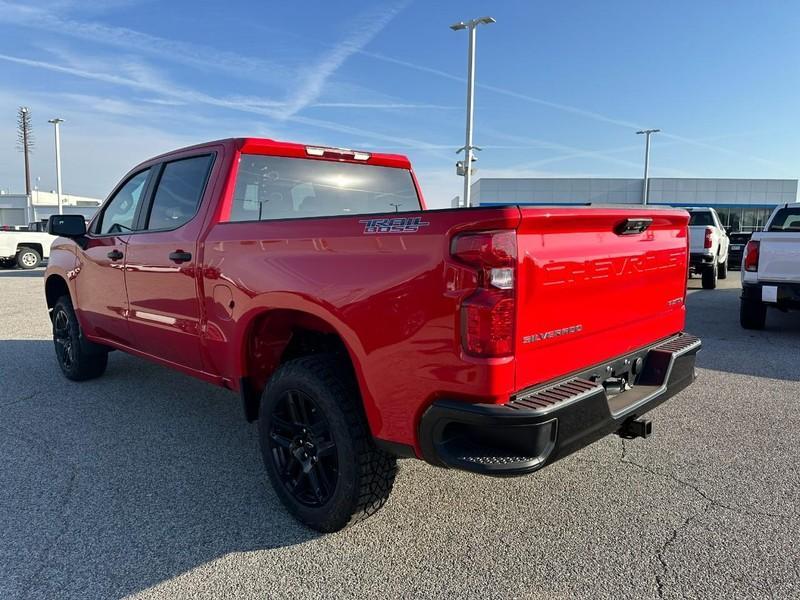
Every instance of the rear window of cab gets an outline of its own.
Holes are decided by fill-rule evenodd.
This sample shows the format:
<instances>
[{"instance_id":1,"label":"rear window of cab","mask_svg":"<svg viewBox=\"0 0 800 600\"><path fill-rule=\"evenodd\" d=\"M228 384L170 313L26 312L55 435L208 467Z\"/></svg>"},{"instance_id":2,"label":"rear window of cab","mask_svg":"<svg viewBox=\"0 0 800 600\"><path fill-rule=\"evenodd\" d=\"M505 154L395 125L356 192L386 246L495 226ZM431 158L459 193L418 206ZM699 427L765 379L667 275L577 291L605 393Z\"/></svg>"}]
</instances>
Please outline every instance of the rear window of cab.
<instances>
[{"instance_id":1,"label":"rear window of cab","mask_svg":"<svg viewBox=\"0 0 800 600\"><path fill-rule=\"evenodd\" d=\"M786 207L778 210L770 223L768 231L772 232L793 231L800 231L800 207Z\"/></svg>"},{"instance_id":2,"label":"rear window of cab","mask_svg":"<svg viewBox=\"0 0 800 600\"><path fill-rule=\"evenodd\" d=\"M335 161L242 154L238 169L229 222L288 219L329 216L420 211L421 205L411 172L406 169Z\"/></svg>"}]
</instances>

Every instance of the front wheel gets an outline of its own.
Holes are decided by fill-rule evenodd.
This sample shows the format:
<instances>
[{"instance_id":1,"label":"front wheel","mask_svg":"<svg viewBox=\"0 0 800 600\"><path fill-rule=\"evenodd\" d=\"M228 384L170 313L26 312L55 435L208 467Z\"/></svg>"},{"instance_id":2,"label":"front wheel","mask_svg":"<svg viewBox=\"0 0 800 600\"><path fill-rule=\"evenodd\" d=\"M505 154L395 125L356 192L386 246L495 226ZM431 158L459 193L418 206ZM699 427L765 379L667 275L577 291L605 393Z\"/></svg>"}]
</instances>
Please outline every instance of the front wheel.
<instances>
[{"instance_id":1,"label":"front wheel","mask_svg":"<svg viewBox=\"0 0 800 600\"><path fill-rule=\"evenodd\" d=\"M726 257L725 261L719 264L718 279L722 280L726 279L728 274L728 262L730 258Z\"/></svg>"},{"instance_id":2,"label":"front wheel","mask_svg":"<svg viewBox=\"0 0 800 600\"><path fill-rule=\"evenodd\" d=\"M27 247L21 247L16 257L16 261L18 266L23 269L32 269L38 267L41 263L42 258L40 254L36 249Z\"/></svg>"},{"instance_id":3,"label":"front wheel","mask_svg":"<svg viewBox=\"0 0 800 600\"><path fill-rule=\"evenodd\" d=\"M261 398L259 425L260 446L268 475L279 499L296 518L311 528L323 532L336 531L373 514L382 507L391 492L396 472L396 457L375 448L362 410L357 386L339 360L332 356L318 355L304 357L287 362L273 374Z\"/></svg>"},{"instance_id":4,"label":"front wheel","mask_svg":"<svg viewBox=\"0 0 800 600\"><path fill-rule=\"evenodd\" d=\"M64 375L71 380L80 381L100 377L105 371L107 366L108 354L104 347L95 345L82 340L81 330L69 296L64 295L56 303L52 311L53 337L57 360Z\"/></svg>"}]
</instances>

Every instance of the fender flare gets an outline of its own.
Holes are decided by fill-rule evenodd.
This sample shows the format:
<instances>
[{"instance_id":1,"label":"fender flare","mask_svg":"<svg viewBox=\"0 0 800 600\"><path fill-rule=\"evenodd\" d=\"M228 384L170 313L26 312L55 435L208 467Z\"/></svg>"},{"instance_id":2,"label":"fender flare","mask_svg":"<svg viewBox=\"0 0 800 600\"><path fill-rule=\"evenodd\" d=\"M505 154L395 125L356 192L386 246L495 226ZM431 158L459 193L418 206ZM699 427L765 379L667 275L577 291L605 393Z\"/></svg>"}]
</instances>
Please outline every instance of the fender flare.
<instances>
[{"instance_id":1,"label":"fender flare","mask_svg":"<svg viewBox=\"0 0 800 600\"><path fill-rule=\"evenodd\" d=\"M242 377L246 376L248 346L247 345L252 326L261 315L274 310L287 310L310 315L324 322L342 341L352 364L364 406L367 415L378 415L373 396L370 392L361 367L366 357L366 352L357 334L340 316L334 306L310 295L285 292L268 292L252 298L248 308L237 321L234 337L234 347L239 349L236 363L237 371Z\"/></svg>"}]
</instances>

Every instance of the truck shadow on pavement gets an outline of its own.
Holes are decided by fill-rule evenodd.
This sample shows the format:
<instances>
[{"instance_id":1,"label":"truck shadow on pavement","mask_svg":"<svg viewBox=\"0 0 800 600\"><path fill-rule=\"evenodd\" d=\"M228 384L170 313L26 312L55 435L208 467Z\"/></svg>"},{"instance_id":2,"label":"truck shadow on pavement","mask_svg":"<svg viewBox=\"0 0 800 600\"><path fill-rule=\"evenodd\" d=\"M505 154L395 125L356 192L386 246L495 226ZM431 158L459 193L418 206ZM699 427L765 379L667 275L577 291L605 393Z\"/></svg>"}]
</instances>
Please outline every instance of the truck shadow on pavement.
<instances>
[{"instance_id":1,"label":"truck shadow on pavement","mask_svg":"<svg viewBox=\"0 0 800 600\"><path fill-rule=\"evenodd\" d=\"M0 278L37 278L35 277L43 278L45 272L44 268L40 268L28 270L16 269L6 269L0 268Z\"/></svg>"},{"instance_id":2,"label":"truck shadow on pavement","mask_svg":"<svg viewBox=\"0 0 800 600\"><path fill-rule=\"evenodd\" d=\"M291 546L319 536L296 522L284 511L268 483L259 452L256 426L245 421L236 395L118 352L112 353L106 375L94 381L73 384L62 377L54 360L52 342L44 340L0 340L0 362L3 376L0 397L0 543L0 597L122 597L156 585L227 554Z\"/></svg>"},{"instance_id":3,"label":"truck shadow on pavement","mask_svg":"<svg viewBox=\"0 0 800 600\"><path fill-rule=\"evenodd\" d=\"M763 331L746 330L741 327L739 321L739 299L742 291L738 284L738 272L729 276L737 279L713 290L701 290L697 280L690 280L690 292L687 297L687 317L686 330L702 338L704 347L698 355L698 367L737 374L800 382L800 372L797 368L797 355L800 344L800 312L785 313L773 308L768 309L766 327Z\"/></svg>"}]
</instances>

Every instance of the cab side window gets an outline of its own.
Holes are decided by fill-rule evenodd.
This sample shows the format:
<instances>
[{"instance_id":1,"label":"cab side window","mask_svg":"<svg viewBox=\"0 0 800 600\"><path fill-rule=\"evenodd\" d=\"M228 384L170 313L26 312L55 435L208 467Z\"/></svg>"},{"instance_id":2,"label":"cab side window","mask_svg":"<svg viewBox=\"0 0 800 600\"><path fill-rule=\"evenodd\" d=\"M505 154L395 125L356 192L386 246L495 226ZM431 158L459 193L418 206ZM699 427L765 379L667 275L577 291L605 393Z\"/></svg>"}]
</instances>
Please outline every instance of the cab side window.
<instances>
[{"instance_id":1,"label":"cab side window","mask_svg":"<svg viewBox=\"0 0 800 600\"><path fill-rule=\"evenodd\" d=\"M198 207L204 191L213 159L213 155L203 155L169 162L164 165L154 195L145 227L148 230L168 230L177 228L191 220L197 212Z\"/></svg>"},{"instance_id":2,"label":"cab side window","mask_svg":"<svg viewBox=\"0 0 800 600\"><path fill-rule=\"evenodd\" d=\"M150 172L150 167L132 176L117 192L104 209L93 232L100 235L117 234L122 234L133 231L135 218L138 206L142 200Z\"/></svg>"}]
</instances>

